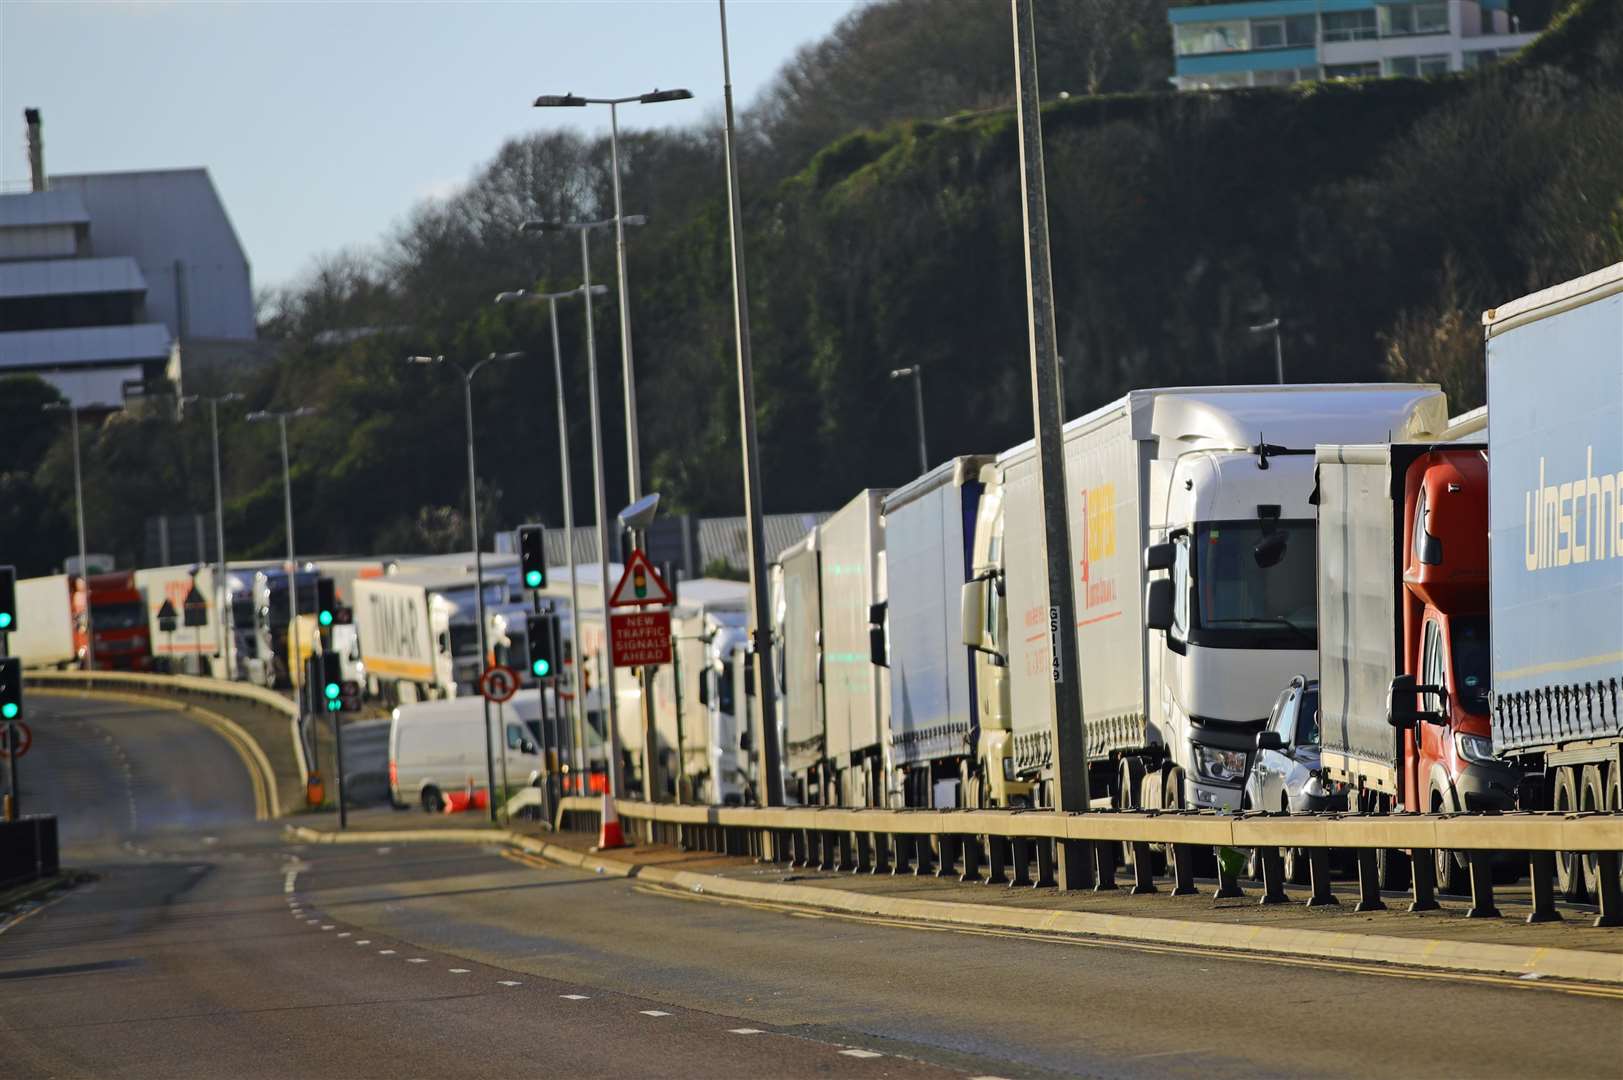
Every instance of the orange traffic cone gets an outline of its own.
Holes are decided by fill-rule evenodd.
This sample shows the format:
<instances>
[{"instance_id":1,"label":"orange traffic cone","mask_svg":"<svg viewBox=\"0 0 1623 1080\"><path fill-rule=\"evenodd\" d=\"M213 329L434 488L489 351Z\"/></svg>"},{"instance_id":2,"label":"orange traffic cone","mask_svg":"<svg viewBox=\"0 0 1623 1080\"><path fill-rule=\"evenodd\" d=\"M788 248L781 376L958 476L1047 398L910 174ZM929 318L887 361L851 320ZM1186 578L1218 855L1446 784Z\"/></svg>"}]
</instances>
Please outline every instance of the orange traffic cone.
<instances>
[{"instance_id":1,"label":"orange traffic cone","mask_svg":"<svg viewBox=\"0 0 1623 1080\"><path fill-rule=\"evenodd\" d=\"M626 847L614 800L605 792L603 799L599 844L592 850L603 850Z\"/></svg>"}]
</instances>

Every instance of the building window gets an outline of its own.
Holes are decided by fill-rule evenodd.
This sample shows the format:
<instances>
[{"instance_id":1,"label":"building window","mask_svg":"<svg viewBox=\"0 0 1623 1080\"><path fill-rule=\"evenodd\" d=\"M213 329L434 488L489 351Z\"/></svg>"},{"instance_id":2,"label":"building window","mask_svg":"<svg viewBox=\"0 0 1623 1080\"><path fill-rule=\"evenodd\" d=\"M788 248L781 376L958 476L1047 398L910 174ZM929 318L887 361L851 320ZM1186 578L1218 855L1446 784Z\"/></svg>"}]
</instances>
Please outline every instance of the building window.
<instances>
[{"instance_id":1,"label":"building window","mask_svg":"<svg viewBox=\"0 0 1623 1080\"><path fill-rule=\"evenodd\" d=\"M1339 80L1380 77L1381 72L1381 65L1376 62L1365 63L1326 65L1324 69L1325 80Z\"/></svg>"},{"instance_id":2,"label":"building window","mask_svg":"<svg viewBox=\"0 0 1623 1080\"><path fill-rule=\"evenodd\" d=\"M1489 66L1497 61L1498 55L1496 51L1490 49L1466 52L1462 55L1462 67L1466 72Z\"/></svg>"},{"instance_id":3,"label":"building window","mask_svg":"<svg viewBox=\"0 0 1623 1080\"><path fill-rule=\"evenodd\" d=\"M1270 49L1284 47L1286 42L1284 20L1256 20L1251 23L1251 41L1254 49Z\"/></svg>"},{"instance_id":4,"label":"building window","mask_svg":"<svg viewBox=\"0 0 1623 1080\"><path fill-rule=\"evenodd\" d=\"M1195 55L1245 51L1250 49L1250 24L1244 20L1180 25L1177 29L1176 48L1178 55Z\"/></svg>"},{"instance_id":5,"label":"building window","mask_svg":"<svg viewBox=\"0 0 1623 1080\"><path fill-rule=\"evenodd\" d=\"M1201 90L1223 90L1250 86L1248 73L1215 73L1197 76L1185 76L1184 89Z\"/></svg>"},{"instance_id":6,"label":"building window","mask_svg":"<svg viewBox=\"0 0 1623 1080\"><path fill-rule=\"evenodd\" d=\"M1385 5L1379 8L1380 35L1384 37L1447 33L1449 29L1447 3L1434 1L1425 3Z\"/></svg>"},{"instance_id":7,"label":"building window","mask_svg":"<svg viewBox=\"0 0 1623 1080\"><path fill-rule=\"evenodd\" d=\"M1443 54L1418 57L1419 73L1422 77L1428 77L1447 74L1450 69L1448 56Z\"/></svg>"},{"instance_id":8,"label":"building window","mask_svg":"<svg viewBox=\"0 0 1623 1080\"><path fill-rule=\"evenodd\" d=\"M1346 12L1326 13L1322 16L1323 38L1325 42L1342 42L1374 39L1379 37L1375 12L1370 10Z\"/></svg>"}]
</instances>

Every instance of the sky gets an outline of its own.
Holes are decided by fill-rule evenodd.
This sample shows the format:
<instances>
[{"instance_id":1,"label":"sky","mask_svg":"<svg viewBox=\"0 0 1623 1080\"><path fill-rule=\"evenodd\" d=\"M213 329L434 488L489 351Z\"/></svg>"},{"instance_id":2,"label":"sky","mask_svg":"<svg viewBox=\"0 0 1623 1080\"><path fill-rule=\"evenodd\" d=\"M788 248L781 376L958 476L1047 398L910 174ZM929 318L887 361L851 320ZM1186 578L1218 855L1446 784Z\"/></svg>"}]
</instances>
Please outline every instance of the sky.
<instances>
[{"instance_id":1,"label":"sky","mask_svg":"<svg viewBox=\"0 0 1623 1080\"><path fill-rule=\"evenodd\" d=\"M657 88L687 87L696 100L621 108L621 129L720 124L723 79L716 4L711 0L465 0L461 2L186 2L182 0L0 0L0 191L28 190L23 108L42 109L47 174L206 166L248 254L256 289L290 283L321 254L373 245L419 201L455 191L512 136L564 126L606 133L608 108L535 110L530 104L539 92L621 98ZM731 0L727 6L735 104L745 108L798 47L822 37L861 0Z\"/></svg>"}]
</instances>

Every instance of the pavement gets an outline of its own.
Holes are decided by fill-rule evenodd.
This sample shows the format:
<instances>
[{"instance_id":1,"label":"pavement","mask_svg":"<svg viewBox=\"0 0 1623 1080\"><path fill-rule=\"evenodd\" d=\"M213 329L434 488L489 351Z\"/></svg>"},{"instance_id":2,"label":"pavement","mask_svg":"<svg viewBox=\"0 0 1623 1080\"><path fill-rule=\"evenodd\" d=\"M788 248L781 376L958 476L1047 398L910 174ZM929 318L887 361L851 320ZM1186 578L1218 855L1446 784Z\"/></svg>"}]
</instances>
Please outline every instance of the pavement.
<instances>
[{"instance_id":1,"label":"pavement","mask_svg":"<svg viewBox=\"0 0 1623 1080\"><path fill-rule=\"evenodd\" d=\"M522 1076L1325 1076L1612 1076L1623 1058L1623 1000L1609 989L1246 958L1209 950L1153 948L1056 935L995 934L676 895L643 881L545 863L481 836L465 815L467 843L401 843L363 836L346 845L290 842L276 823L256 823L240 761L206 727L149 737L149 725L183 722L181 714L47 716L44 703L34 706L36 776L77 776L69 801L102 789L104 829L86 812L67 830L67 861L100 877L39 907L0 934L0 1071L9 1076L452 1076L475 1070ZM357 827L421 825L433 819L385 810L356 813ZM31 809L49 809L53 795L36 791Z\"/></svg>"}]
</instances>

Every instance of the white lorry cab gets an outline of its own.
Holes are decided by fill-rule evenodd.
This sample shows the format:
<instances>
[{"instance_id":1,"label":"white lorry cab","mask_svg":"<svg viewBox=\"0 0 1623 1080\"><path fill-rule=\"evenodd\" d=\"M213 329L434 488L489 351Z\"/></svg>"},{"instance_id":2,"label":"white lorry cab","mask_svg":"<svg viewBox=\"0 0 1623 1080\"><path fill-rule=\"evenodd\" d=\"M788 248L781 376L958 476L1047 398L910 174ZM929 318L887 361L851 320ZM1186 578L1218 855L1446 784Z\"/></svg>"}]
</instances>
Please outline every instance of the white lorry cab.
<instances>
[{"instance_id":1,"label":"white lorry cab","mask_svg":"<svg viewBox=\"0 0 1623 1080\"><path fill-rule=\"evenodd\" d=\"M459 698L403 704L393 709L389 740L389 779L391 800L399 807L419 806L430 813L443 810L445 795L453 791L482 790L488 786L483 701L477 697ZM498 799L505 800L520 789L538 783L543 769L540 694L531 692L490 708Z\"/></svg>"},{"instance_id":2,"label":"white lorry cab","mask_svg":"<svg viewBox=\"0 0 1623 1080\"><path fill-rule=\"evenodd\" d=\"M1092 798L1121 807L1238 807L1252 749L1279 689L1295 675L1317 673L1313 449L1318 442L1412 440L1444 431L1448 423L1446 396L1431 385L1336 384L1268 387L1208 387L1136 391L1066 425L1063 441L1076 625L1062 628L1053 621L1040 542L1042 523L1035 448L1029 443L1005 452L987 471L975 542L976 579L964 587L964 642L990 655L978 672L984 723L988 694L1006 684L1013 778L1032 784L1036 805L1051 805L1053 641L1057 633L1076 633Z\"/></svg>"},{"instance_id":3,"label":"white lorry cab","mask_svg":"<svg viewBox=\"0 0 1623 1080\"><path fill-rule=\"evenodd\" d=\"M354 618L370 694L401 703L471 694L483 665L480 658L475 579L456 570L447 574L402 570L384 577L354 580ZM486 603L492 608L506 602L505 580L497 577L485 581Z\"/></svg>"}]
</instances>

